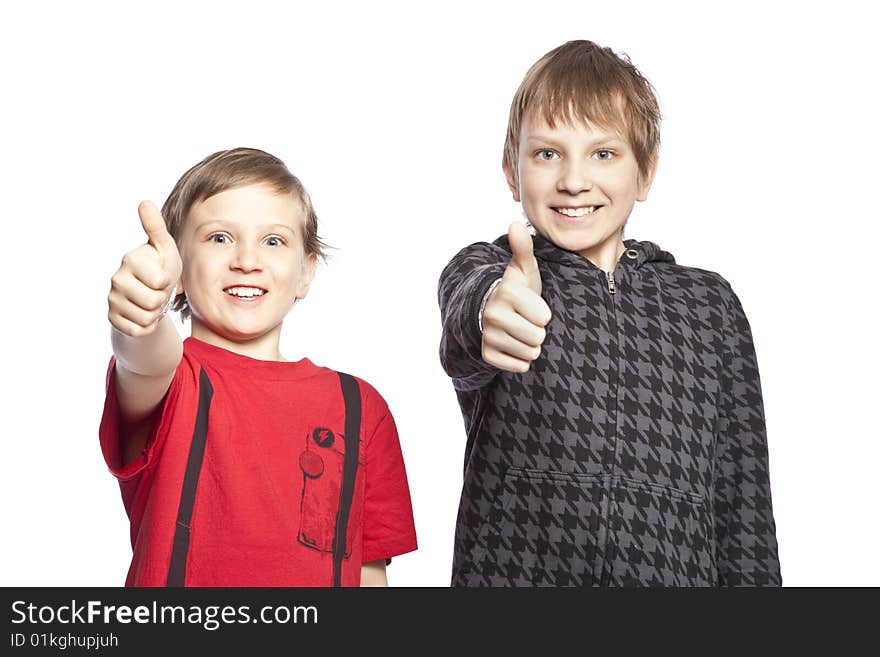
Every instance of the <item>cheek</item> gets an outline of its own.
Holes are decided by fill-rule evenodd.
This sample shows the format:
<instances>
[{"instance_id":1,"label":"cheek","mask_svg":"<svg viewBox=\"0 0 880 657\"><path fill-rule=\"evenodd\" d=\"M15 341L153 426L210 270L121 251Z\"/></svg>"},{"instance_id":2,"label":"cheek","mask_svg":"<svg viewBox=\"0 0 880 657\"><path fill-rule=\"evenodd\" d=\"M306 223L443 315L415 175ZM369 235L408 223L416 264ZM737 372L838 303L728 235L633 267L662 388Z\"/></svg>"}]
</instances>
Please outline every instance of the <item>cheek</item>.
<instances>
[{"instance_id":1,"label":"cheek","mask_svg":"<svg viewBox=\"0 0 880 657\"><path fill-rule=\"evenodd\" d=\"M269 269L272 277L275 280L276 284L291 285L300 277L303 270L301 261L297 260L292 262L289 257L283 258L274 258L269 265Z\"/></svg>"},{"instance_id":2,"label":"cheek","mask_svg":"<svg viewBox=\"0 0 880 657\"><path fill-rule=\"evenodd\" d=\"M192 281L203 280L208 277L208 269L205 265L205 263L197 259L190 259L183 268L184 277Z\"/></svg>"},{"instance_id":3,"label":"cheek","mask_svg":"<svg viewBox=\"0 0 880 657\"><path fill-rule=\"evenodd\" d=\"M522 198L522 202L536 201L547 194L549 182L546 175L541 175L533 171L531 172L525 172L520 181L520 193Z\"/></svg>"},{"instance_id":4,"label":"cheek","mask_svg":"<svg viewBox=\"0 0 880 657\"><path fill-rule=\"evenodd\" d=\"M613 171L609 171L607 176L604 176L603 186L608 193L622 199L635 199L639 191L639 184L638 173L636 169L631 167L627 167Z\"/></svg>"},{"instance_id":5,"label":"cheek","mask_svg":"<svg viewBox=\"0 0 880 657\"><path fill-rule=\"evenodd\" d=\"M195 287L195 292L201 292L218 280L220 267L216 262L212 263L208 260L200 258L188 258L184 263L182 276L185 286L192 288Z\"/></svg>"}]
</instances>

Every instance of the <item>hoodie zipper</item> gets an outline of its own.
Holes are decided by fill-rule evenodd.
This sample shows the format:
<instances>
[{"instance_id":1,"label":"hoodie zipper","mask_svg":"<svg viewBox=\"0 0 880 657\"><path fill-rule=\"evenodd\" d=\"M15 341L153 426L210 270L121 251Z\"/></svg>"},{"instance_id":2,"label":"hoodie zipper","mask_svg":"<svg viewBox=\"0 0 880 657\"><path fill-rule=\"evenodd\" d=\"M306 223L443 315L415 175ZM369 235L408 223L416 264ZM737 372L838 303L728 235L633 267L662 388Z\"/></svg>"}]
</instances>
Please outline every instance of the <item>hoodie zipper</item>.
<instances>
[{"instance_id":1,"label":"hoodie zipper","mask_svg":"<svg viewBox=\"0 0 880 657\"><path fill-rule=\"evenodd\" d=\"M618 437L617 433L620 354L619 326L617 314L617 306L615 297L617 290L613 272L608 270L605 275L609 295L607 304L609 323L609 333L612 338L609 345L609 353L610 369L608 378L609 386L609 396L607 436L611 461L607 463L611 477L607 477L601 513L604 535L600 537L601 545L597 545L599 555L599 582L601 586L607 586L610 579L610 569L608 565L608 553L611 530L610 524L611 520L610 515L611 499L616 479L616 467L618 447Z\"/></svg>"}]
</instances>

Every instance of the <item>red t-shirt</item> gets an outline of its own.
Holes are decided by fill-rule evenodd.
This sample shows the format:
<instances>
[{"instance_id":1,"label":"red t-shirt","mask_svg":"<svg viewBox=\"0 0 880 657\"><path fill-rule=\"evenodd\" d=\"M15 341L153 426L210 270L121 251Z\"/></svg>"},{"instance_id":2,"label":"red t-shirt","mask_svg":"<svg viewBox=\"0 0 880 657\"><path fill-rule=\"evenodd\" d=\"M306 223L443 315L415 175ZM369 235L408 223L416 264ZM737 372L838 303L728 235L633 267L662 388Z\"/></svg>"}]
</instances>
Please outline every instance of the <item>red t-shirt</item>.
<instances>
[{"instance_id":1,"label":"red t-shirt","mask_svg":"<svg viewBox=\"0 0 880 657\"><path fill-rule=\"evenodd\" d=\"M337 550L342 586L359 586L361 564L410 552L417 547L408 485L395 423L385 401L371 385L357 378L361 410L357 458L346 468L346 416L339 374L303 359L296 362L259 361L189 337L184 342L183 356L165 398L156 412L156 421L142 454L128 465L121 465L120 427L113 358L108 369L106 399L99 431L102 453L111 472L118 478L131 529L133 555L126 586L332 586L334 579L334 540L341 532L336 521L345 496L340 496L344 470L351 489L344 556Z\"/></svg>"}]
</instances>

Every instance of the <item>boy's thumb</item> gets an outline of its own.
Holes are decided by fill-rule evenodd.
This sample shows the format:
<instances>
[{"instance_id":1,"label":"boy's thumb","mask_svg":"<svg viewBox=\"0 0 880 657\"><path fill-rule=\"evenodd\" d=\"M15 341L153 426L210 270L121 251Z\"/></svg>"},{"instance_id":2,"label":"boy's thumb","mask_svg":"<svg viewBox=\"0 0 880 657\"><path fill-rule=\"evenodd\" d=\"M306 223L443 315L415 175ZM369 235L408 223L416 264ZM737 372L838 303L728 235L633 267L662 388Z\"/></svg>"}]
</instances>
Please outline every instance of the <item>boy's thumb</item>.
<instances>
[{"instance_id":1,"label":"boy's thumb","mask_svg":"<svg viewBox=\"0 0 880 657\"><path fill-rule=\"evenodd\" d=\"M149 243L158 249L164 248L174 243L173 239L168 231L165 223L158 208L150 201L142 201L138 207L138 212L142 226L148 238Z\"/></svg>"},{"instance_id":2,"label":"boy's thumb","mask_svg":"<svg viewBox=\"0 0 880 657\"><path fill-rule=\"evenodd\" d=\"M519 222L514 222L509 226L508 238L512 254L511 264L521 271L527 278L529 287L537 293L541 294L541 280L537 261L534 255L532 238L525 226Z\"/></svg>"}]
</instances>

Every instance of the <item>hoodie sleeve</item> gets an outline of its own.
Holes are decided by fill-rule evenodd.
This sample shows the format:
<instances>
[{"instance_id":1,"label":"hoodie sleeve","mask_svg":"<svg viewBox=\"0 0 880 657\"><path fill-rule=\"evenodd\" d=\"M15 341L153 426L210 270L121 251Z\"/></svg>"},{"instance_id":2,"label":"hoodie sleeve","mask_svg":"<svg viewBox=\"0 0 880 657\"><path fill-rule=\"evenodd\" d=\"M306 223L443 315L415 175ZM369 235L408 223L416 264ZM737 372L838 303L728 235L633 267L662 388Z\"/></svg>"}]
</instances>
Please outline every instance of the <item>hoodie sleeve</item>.
<instances>
[{"instance_id":1,"label":"hoodie sleeve","mask_svg":"<svg viewBox=\"0 0 880 657\"><path fill-rule=\"evenodd\" d=\"M460 251L443 270L440 277L438 293L442 325L440 349L440 360L445 371L452 379L455 390L464 391L477 389L487 384L500 370L482 361L482 340L478 320L479 309L483 297L494 280L501 277L511 255L499 246L486 243L476 243Z\"/></svg>"},{"instance_id":2,"label":"hoodie sleeve","mask_svg":"<svg viewBox=\"0 0 880 657\"><path fill-rule=\"evenodd\" d=\"M725 280L726 314L724 341L721 410L717 435L714 498L717 567L720 586L781 586L781 576L771 498L766 428L758 367L750 326L737 296Z\"/></svg>"}]
</instances>

